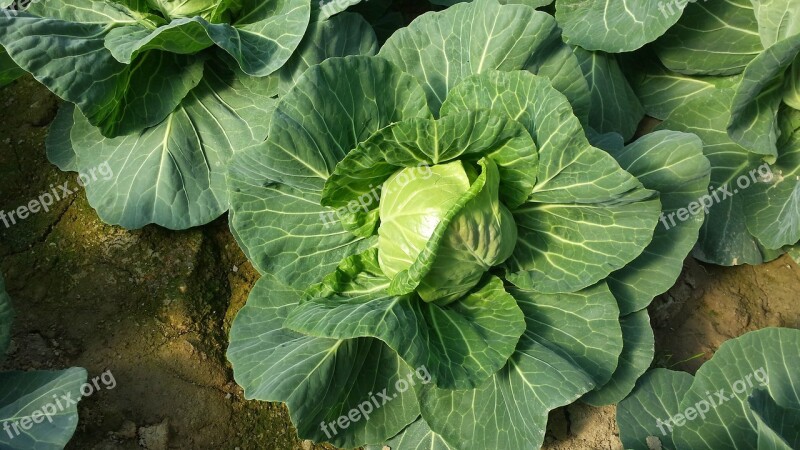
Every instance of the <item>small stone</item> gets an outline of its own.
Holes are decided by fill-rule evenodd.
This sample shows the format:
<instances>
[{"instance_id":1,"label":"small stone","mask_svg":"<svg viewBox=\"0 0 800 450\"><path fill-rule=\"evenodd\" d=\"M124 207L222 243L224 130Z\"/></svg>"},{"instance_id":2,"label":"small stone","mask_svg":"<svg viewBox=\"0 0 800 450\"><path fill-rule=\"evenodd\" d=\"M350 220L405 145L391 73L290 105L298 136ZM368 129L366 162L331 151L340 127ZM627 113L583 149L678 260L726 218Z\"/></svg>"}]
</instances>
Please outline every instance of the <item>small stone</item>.
<instances>
[{"instance_id":1,"label":"small stone","mask_svg":"<svg viewBox=\"0 0 800 450\"><path fill-rule=\"evenodd\" d=\"M169 442L169 425L167 419L165 421L157 425L146 427L141 427L138 432L139 438L139 445L148 450L167 450Z\"/></svg>"},{"instance_id":2,"label":"small stone","mask_svg":"<svg viewBox=\"0 0 800 450\"><path fill-rule=\"evenodd\" d=\"M662 450L662 444L659 438L658 438L654 436L650 436L646 437L646 446L647 444L649 450Z\"/></svg>"}]
</instances>

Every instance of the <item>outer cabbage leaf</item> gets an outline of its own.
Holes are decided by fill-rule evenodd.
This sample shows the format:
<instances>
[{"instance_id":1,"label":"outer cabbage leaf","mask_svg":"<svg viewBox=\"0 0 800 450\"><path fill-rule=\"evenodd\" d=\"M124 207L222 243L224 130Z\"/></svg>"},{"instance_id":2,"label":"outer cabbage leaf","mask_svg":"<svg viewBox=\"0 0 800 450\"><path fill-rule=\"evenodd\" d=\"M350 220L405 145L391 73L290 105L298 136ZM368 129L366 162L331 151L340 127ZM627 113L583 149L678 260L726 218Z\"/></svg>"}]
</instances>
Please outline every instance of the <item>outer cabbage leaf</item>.
<instances>
[{"instance_id":1,"label":"outer cabbage leaf","mask_svg":"<svg viewBox=\"0 0 800 450\"><path fill-rule=\"evenodd\" d=\"M680 274L686 256L695 244L703 219L702 211L687 220L671 224L669 216L699 200L707 192L710 170L709 163L702 153L702 142L694 135L668 131L657 131L641 138L629 146L613 145L607 149L618 161L622 167L638 177L645 187L659 192L663 211L652 241L641 255L621 269L611 274L606 280L619 305L622 315L624 346L619 365L609 383L583 397L585 402L597 405L617 403L629 394L637 380L649 367L654 355L653 336L645 308L655 297L671 287Z\"/></svg>"},{"instance_id":2,"label":"outer cabbage leaf","mask_svg":"<svg viewBox=\"0 0 800 450\"><path fill-rule=\"evenodd\" d=\"M59 450L65 447L75 431L78 420L77 402L81 399L80 386L87 381L87 373L85 369L74 368L58 372L54 371L0 372L0 420L7 428L0 435L0 448L21 449ZM4 359L10 340L12 323L14 314L2 275L0 275L0 363ZM28 419L27 430L20 423L22 419ZM74 402L59 403L61 399L70 399ZM53 412L47 416L42 413ZM52 399L58 399L58 405Z\"/></svg>"},{"instance_id":3,"label":"outer cabbage leaf","mask_svg":"<svg viewBox=\"0 0 800 450\"><path fill-rule=\"evenodd\" d=\"M0 433L0 447L14 449L60 450L66 446L78 425L78 413L77 402L81 399L80 388L87 380L87 370L80 368L74 368L62 371L0 372L0 423L12 423L28 416L36 420L37 414L41 423L33 423L31 429L11 438L7 432ZM47 405L55 406L53 398L71 398L75 403L62 402L63 407L54 414L46 418L40 414Z\"/></svg>"},{"instance_id":4,"label":"outer cabbage leaf","mask_svg":"<svg viewBox=\"0 0 800 450\"><path fill-rule=\"evenodd\" d=\"M757 428L758 434L758 448L762 450L790 450L800 442L800 409L786 408L777 403L763 387L755 390L748 399L748 404L758 424Z\"/></svg>"},{"instance_id":5,"label":"outer cabbage leaf","mask_svg":"<svg viewBox=\"0 0 800 450\"><path fill-rule=\"evenodd\" d=\"M620 318L622 330L623 346L618 365L612 376L608 382L583 396L581 400L588 404L597 406L615 404L627 397L634 388L637 380L645 373L652 363L655 352L655 340L647 310L643 309Z\"/></svg>"},{"instance_id":6,"label":"outer cabbage leaf","mask_svg":"<svg viewBox=\"0 0 800 450\"><path fill-rule=\"evenodd\" d=\"M619 53L633 51L658 38L677 22L688 2L665 2L657 0L633 1L629 0L598 2L588 2L580 0L557 0L556 5L556 18L563 29L566 42L590 50L600 50L612 53Z\"/></svg>"},{"instance_id":7,"label":"outer cabbage leaf","mask_svg":"<svg viewBox=\"0 0 800 450\"><path fill-rule=\"evenodd\" d=\"M731 87L740 80L736 77L714 77L710 76L692 77L673 72L667 69L655 58L649 58L647 54L639 53L632 56L623 56L619 57L622 68L647 115L663 121L678 107L691 99L708 93L716 87Z\"/></svg>"},{"instance_id":8,"label":"outer cabbage leaf","mask_svg":"<svg viewBox=\"0 0 800 450\"><path fill-rule=\"evenodd\" d=\"M308 70L300 79L294 89L282 99L272 120L268 139L265 143L238 153L232 162L229 177L232 211L231 228L245 252L259 271L274 274L282 281L294 286L308 286L332 271L346 257L362 251L373 245L344 229L334 211L320 205L322 187L335 166L348 152L374 132L394 122L416 117L429 117L424 93L414 79L380 58L349 57L330 59Z\"/></svg>"},{"instance_id":9,"label":"outer cabbage leaf","mask_svg":"<svg viewBox=\"0 0 800 450\"><path fill-rule=\"evenodd\" d=\"M593 387L607 382L616 366L618 356L622 348L622 337L615 300L603 283L573 294L547 295L516 289L510 290L524 314L527 327L514 353L503 368L483 384L472 390L445 390L432 385L423 386L420 398L422 416L434 432L440 435L455 448L465 450L495 448L523 449L541 447L543 440L549 411L572 402Z\"/></svg>"},{"instance_id":10,"label":"outer cabbage leaf","mask_svg":"<svg viewBox=\"0 0 800 450\"><path fill-rule=\"evenodd\" d=\"M100 127L105 136L115 136L154 125L162 121L176 106L187 93L198 84L202 75L202 60L193 60L186 56L156 52L149 54L136 65L127 65L117 62L103 44L103 40L110 26L102 23L82 23L37 17L27 13L19 13L17 17L9 18L0 17L0 41L16 64L31 74L59 97L78 105L92 124Z\"/></svg>"},{"instance_id":11,"label":"outer cabbage leaf","mask_svg":"<svg viewBox=\"0 0 800 450\"><path fill-rule=\"evenodd\" d=\"M800 111L784 106L778 118L779 122L780 136L778 143L778 157L774 164L769 165L769 172L762 171L757 179L750 187L741 193L744 197L747 229L767 248L776 249L795 243L800 239Z\"/></svg>"},{"instance_id":12,"label":"outer cabbage leaf","mask_svg":"<svg viewBox=\"0 0 800 450\"><path fill-rule=\"evenodd\" d=\"M657 437L665 449L708 449L718 450L763 448L760 441L766 437L757 417L787 438L796 437L796 429L786 433L780 433L781 423L787 424L797 420L797 411L800 407L800 376L793 368L800 364L800 330L775 328L766 328L725 342L710 360L701 366L687 390L686 381L691 376L662 370L665 375L644 377L632 396L621 403L618 410L621 437L626 448L647 449L647 444L641 439L651 435ZM800 441L788 442L790 448L796 448Z\"/></svg>"},{"instance_id":13,"label":"outer cabbage leaf","mask_svg":"<svg viewBox=\"0 0 800 450\"><path fill-rule=\"evenodd\" d=\"M331 57L341 57L351 55L357 55L374 56L378 50L378 42L374 31L364 18L357 14L349 13L342 13L326 20L313 20L303 39L290 59L276 73L280 80L280 95L287 93L297 82L302 74L310 67L320 63Z\"/></svg>"},{"instance_id":14,"label":"outer cabbage leaf","mask_svg":"<svg viewBox=\"0 0 800 450\"><path fill-rule=\"evenodd\" d=\"M249 80L219 67L208 66L203 80L161 124L136 134L106 140L76 109L70 140L61 144L71 146L77 157L77 166L83 170L95 169L107 163L112 175L101 177L86 186L88 200L105 222L134 229L153 222L171 229L184 229L210 222L228 209L227 188L225 173L228 162L235 150L256 144L266 138L267 128L259 124L274 109L274 89L268 81L252 86ZM52 149L51 153L67 154L69 150Z\"/></svg>"},{"instance_id":15,"label":"outer cabbage leaf","mask_svg":"<svg viewBox=\"0 0 800 450\"><path fill-rule=\"evenodd\" d=\"M703 144L695 135L670 131L658 131L646 135L622 149L609 151L622 167L635 176L646 188L659 192L662 210L652 241L638 257L624 267L612 273L606 281L619 303L621 313L625 315L647 307L655 296L662 294L672 287L680 275L684 260L693 248L704 220L703 210L684 221L671 222L670 215L674 216L682 208L687 208L694 202L698 202L708 191L711 167L709 161L703 154Z\"/></svg>"},{"instance_id":16,"label":"outer cabbage leaf","mask_svg":"<svg viewBox=\"0 0 800 450\"><path fill-rule=\"evenodd\" d=\"M525 68L535 74L546 77L556 89L567 97L572 105L574 113L585 126L589 124L590 111L592 99L589 84L583 74L580 62L570 46L565 44L558 33L554 33L548 43L538 48L531 56Z\"/></svg>"},{"instance_id":17,"label":"outer cabbage leaf","mask_svg":"<svg viewBox=\"0 0 800 450\"><path fill-rule=\"evenodd\" d=\"M374 53L376 45L374 36L361 18L351 15L341 15L322 23L315 23L288 65L280 69L275 75L265 78L252 78L220 67L221 63L214 61L207 64L205 79L163 123L133 135L105 140L78 112L74 117L69 103L63 106L51 128L47 143L49 159L64 170L91 170L107 162L116 177L96 182L87 188L91 204L96 207L104 219L130 227L139 227L152 222L171 228L184 228L210 222L228 209L228 199L225 173L231 155L242 148L260 143L266 137L272 112L278 102L273 97L291 84L307 64L314 64L329 56L338 56L365 51ZM78 124L76 132L72 132L76 119ZM77 152L82 160L79 165Z\"/></svg>"},{"instance_id":18,"label":"outer cabbage leaf","mask_svg":"<svg viewBox=\"0 0 800 450\"><path fill-rule=\"evenodd\" d=\"M156 23L164 23L163 19L153 15L143 15L144 10L138 10L125 1L105 2L94 0L57 0L45 2L30 2L25 11L39 17L57 19L70 22L75 22L87 24L103 24L112 28L119 26L132 25L144 19L153 27ZM156 20L157 22L147 21L146 19Z\"/></svg>"},{"instance_id":19,"label":"outer cabbage leaf","mask_svg":"<svg viewBox=\"0 0 800 450\"><path fill-rule=\"evenodd\" d=\"M283 284L271 275L265 275L256 284L247 303L237 316L232 326L228 353L237 383L243 386L246 398L267 401L281 401L287 404L293 422L302 438L330 442L338 446L351 448L387 440L416 419L420 413L414 389L400 392L395 388L398 379L412 380L412 370L390 349L378 340L369 338L342 340L305 336L283 327L283 322L300 301L301 293ZM320 423L330 424L365 402L370 403L376 397L381 408L370 408L371 414L352 421L346 429L326 427L322 429ZM388 394L390 402L374 395L378 393Z\"/></svg>"},{"instance_id":20,"label":"outer cabbage leaf","mask_svg":"<svg viewBox=\"0 0 800 450\"><path fill-rule=\"evenodd\" d=\"M381 273L377 259L377 249L372 249L364 253L345 259L325 285L337 288L310 293L316 295L291 312L284 326L295 331L312 336L340 339L375 337L385 342L412 367L426 367L432 377L432 383L445 389L468 389L481 384L501 368L513 352L525 327L522 313L514 298L505 292L502 280L490 276L473 291L458 301L446 306L423 302L414 294L396 296L388 293L390 279Z\"/></svg>"},{"instance_id":21,"label":"outer cabbage leaf","mask_svg":"<svg viewBox=\"0 0 800 450\"><path fill-rule=\"evenodd\" d=\"M518 286L533 289L547 293L570 292L603 279L612 272L623 267L636 258L650 242L660 211L660 203L651 191L641 190L624 197L606 202L592 203L557 204L531 202L512 212L520 231L517 248L506 264L510 273L507 279Z\"/></svg>"},{"instance_id":22,"label":"outer cabbage leaf","mask_svg":"<svg viewBox=\"0 0 800 450\"><path fill-rule=\"evenodd\" d=\"M673 71L686 74L731 75L740 73L750 61L762 51L763 47L758 32L758 25L751 0L731 0L727 1L695 2L687 6L680 20L659 39L655 43L655 50L664 65Z\"/></svg>"},{"instance_id":23,"label":"outer cabbage leaf","mask_svg":"<svg viewBox=\"0 0 800 450\"><path fill-rule=\"evenodd\" d=\"M691 388L680 402L682 410L708 397L707 392L716 392L720 389L725 389L730 399L708 412L704 420L682 427L676 427L672 435L678 448L704 449L747 448L755 447L758 439L758 432L753 426L754 422L752 413L747 406L747 397L756 389L765 384L770 396L786 408L800 409L800 376L794 368L800 364L800 330L771 328L756 331L724 343L711 359L698 370ZM749 383L747 375L752 375ZM743 384L743 392L738 391Z\"/></svg>"},{"instance_id":24,"label":"outer cabbage leaf","mask_svg":"<svg viewBox=\"0 0 800 450\"><path fill-rule=\"evenodd\" d=\"M212 24L199 17L181 18L159 27L154 30L140 25L133 25L114 28L108 34L103 43L116 60L124 64L130 64L135 58L149 50L161 50L166 52L182 54L194 54L214 45L214 41L209 37L206 27Z\"/></svg>"},{"instance_id":25,"label":"outer cabbage leaf","mask_svg":"<svg viewBox=\"0 0 800 450\"><path fill-rule=\"evenodd\" d=\"M617 410L617 421L620 431L620 438L623 442L624 448L634 450L650 450L655 447L665 450L678 450L672 440L672 436L664 422L680 409L680 402L689 390L695 377L687 373L658 368L648 372L639 379L633 392L629 397L619 403Z\"/></svg>"},{"instance_id":26,"label":"outer cabbage leaf","mask_svg":"<svg viewBox=\"0 0 800 450\"><path fill-rule=\"evenodd\" d=\"M462 80L471 75L493 70L511 71L525 68L530 57L541 47L546 45L558 33L554 18L525 5L502 5L496 0L477 0L468 4L458 4L440 12L424 14L391 36L378 54L387 59L418 80L426 92L431 110L437 115L449 91Z\"/></svg>"},{"instance_id":27,"label":"outer cabbage leaf","mask_svg":"<svg viewBox=\"0 0 800 450\"><path fill-rule=\"evenodd\" d=\"M14 17L0 17L0 41L14 61L61 98L78 105L91 124L100 128L106 138L126 135L161 123L201 79L203 57L177 54L195 53L215 43L228 52L249 75L265 76L280 68L289 58L299 43L308 25L310 11L309 0L270 0L265 2L245 1L234 25L209 23L200 18L180 19L167 25L155 16L139 12L120 4L87 0L59 0L33 4L28 12L19 13ZM131 61L139 52L143 52L135 62Z\"/></svg>"},{"instance_id":28,"label":"outer cabbage leaf","mask_svg":"<svg viewBox=\"0 0 800 450\"><path fill-rule=\"evenodd\" d=\"M660 206L654 192L646 190L633 176L623 170L610 155L589 145L579 121L572 114L568 100L551 86L546 79L524 72L489 72L465 80L453 89L442 109L442 115L479 108L502 111L525 126L539 148L538 181L527 203L512 211L519 230L519 240L515 252L506 264L509 271L508 280L521 287L551 293L576 291L595 283L638 256L651 239L658 217Z\"/></svg>"},{"instance_id":29,"label":"outer cabbage leaf","mask_svg":"<svg viewBox=\"0 0 800 450\"><path fill-rule=\"evenodd\" d=\"M77 155L71 137L71 131L75 123L76 111L76 105L64 101L59 108L55 118L49 127L45 143L48 160L53 164L63 171L71 171L76 172L80 170L77 160ZM79 118L81 113L77 113Z\"/></svg>"},{"instance_id":30,"label":"outer cabbage leaf","mask_svg":"<svg viewBox=\"0 0 800 450\"><path fill-rule=\"evenodd\" d=\"M748 230L746 223L745 208L746 200L737 184L739 177L750 177L750 172L764 166L759 157L743 148L731 140L725 131L730 115L729 106L734 93L733 89L716 88L708 94L694 97L678 107L658 128L697 134L704 143L703 153L711 163L711 177L709 193L716 196L700 232L699 241L692 254L698 259L720 265L759 264L779 256L780 252L771 251L763 247Z\"/></svg>"},{"instance_id":31,"label":"outer cabbage leaf","mask_svg":"<svg viewBox=\"0 0 800 450\"><path fill-rule=\"evenodd\" d=\"M732 101L731 116L727 130L732 139L748 150L758 154L767 156L774 160L777 155L776 142L779 135L777 113L784 95L785 71L800 54L800 33L774 44L750 62L744 71L743 78Z\"/></svg>"},{"instance_id":32,"label":"outer cabbage leaf","mask_svg":"<svg viewBox=\"0 0 800 450\"><path fill-rule=\"evenodd\" d=\"M792 0L751 0L753 5L758 25L759 34L764 48L768 48L776 43L793 35L800 34L800 11Z\"/></svg>"},{"instance_id":33,"label":"outer cabbage leaf","mask_svg":"<svg viewBox=\"0 0 800 450\"><path fill-rule=\"evenodd\" d=\"M412 424L394 438L386 442L385 446L379 445L367 446L365 450L382 450L387 446L392 449L417 450L457 450L457 448L449 444L439 435L431 430L424 419L420 418Z\"/></svg>"},{"instance_id":34,"label":"outer cabbage leaf","mask_svg":"<svg viewBox=\"0 0 800 450\"><path fill-rule=\"evenodd\" d=\"M584 123L588 123L589 109L591 100L588 86L581 72L579 63L570 46L564 43L561 36L561 31L557 28L553 28L552 32L541 41L537 41L531 55L524 68L535 74L547 77L556 89L563 93L569 99L573 106L575 115ZM499 0L500 5L510 4L525 5L536 8L550 4L553 0ZM462 1L449 1L446 0L432 3L451 5ZM551 21L545 21L542 27L548 30L551 28Z\"/></svg>"},{"instance_id":35,"label":"outer cabbage leaf","mask_svg":"<svg viewBox=\"0 0 800 450\"><path fill-rule=\"evenodd\" d=\"M614 56L600 52L590 52L576 46L573 50L577 57L591 93L591 99L588 124L594 129L601 133L616 132L622 135L626 141L633 137L645 113L642 106L622 72Z\"/></svg>"}]
</instances>

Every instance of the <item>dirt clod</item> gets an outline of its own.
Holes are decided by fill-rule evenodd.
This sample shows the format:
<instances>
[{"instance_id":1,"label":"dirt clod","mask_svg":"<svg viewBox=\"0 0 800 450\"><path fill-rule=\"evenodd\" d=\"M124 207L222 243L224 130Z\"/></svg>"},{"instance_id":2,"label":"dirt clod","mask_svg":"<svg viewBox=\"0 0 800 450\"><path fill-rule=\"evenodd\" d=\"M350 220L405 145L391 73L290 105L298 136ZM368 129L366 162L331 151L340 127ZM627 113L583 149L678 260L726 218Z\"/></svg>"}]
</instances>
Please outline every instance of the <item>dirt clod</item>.
<instances>
[{"instance_id":1,"label":"dirt clod","mask_svg":"<svg viewBox=\"0 0 800 450\"><path fill-rule=\"evenodd\" d=\"M143 427L139 428L138 434L139 438L139 445L148 450L168 450L169 444L169 424L166 420L158 425Z\"/></svg>"}]
</instances>

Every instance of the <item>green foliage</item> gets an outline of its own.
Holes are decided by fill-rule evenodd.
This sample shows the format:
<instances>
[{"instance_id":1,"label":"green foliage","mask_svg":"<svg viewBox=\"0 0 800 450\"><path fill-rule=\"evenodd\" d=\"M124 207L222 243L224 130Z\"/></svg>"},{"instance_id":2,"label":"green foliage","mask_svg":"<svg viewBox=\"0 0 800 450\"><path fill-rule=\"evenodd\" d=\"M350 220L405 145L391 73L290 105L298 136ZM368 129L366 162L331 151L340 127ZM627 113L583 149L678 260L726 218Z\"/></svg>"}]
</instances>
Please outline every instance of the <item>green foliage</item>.
<instances>
[{"instance_id":1,"label":"green foliage","mask_svg":"<svg viewBox=\"0 0 800 450\"><path fill-rule=\"evenodd\" d=\"M620 436L626 448L647 450L649 441L657 438L665 450L689 448L719 450L753 448L791 449L800 445L797 426L800 422L800 399L797 394L798 376L792 368L800 364L800 329L766 328L725 342L710 360L699 369L694 377L688 374L658 368L640 379L632 395L619 404L617 416L620 428Z\"/></svg>"},{"instance_id":2,"label":"green foliage","mask_svg":"<svg viewBox=\"0 0 800 450\"><path fill-rule=\"evenodd\" d=\"M653 337L645 307L674 282L703 222L703 212L675 226L663 227L661 218L706 194L710 169L699 139L691 134L661 131L627 144L616 132L632 138L643 109L614 56L568 47L551 16L519 3L478 0L423 15L388 39L376 56L333 57L309 69L277 104L265 142L234 154L228 175L232 232L263 277L233 325L228 357L249 398L286 402L302 437L349 447L380 445L447 449L536 448L542 445L548 412L581 398L594 404L614 403L625 397L653 360ZM355 408L357 396L342 398L355 385L368 401L356 379L368 379L364 392L388 388L399 400L386 402L380 419L337 421ZM412 389L393 392L402 374L424 370L428 377ZM376 346L393 361L379 374L371 366ZM321 406L312 411L300 400L314 397ZM593 146L586 135L603 143L604 149Z\"/></svg>"}]
</instances>

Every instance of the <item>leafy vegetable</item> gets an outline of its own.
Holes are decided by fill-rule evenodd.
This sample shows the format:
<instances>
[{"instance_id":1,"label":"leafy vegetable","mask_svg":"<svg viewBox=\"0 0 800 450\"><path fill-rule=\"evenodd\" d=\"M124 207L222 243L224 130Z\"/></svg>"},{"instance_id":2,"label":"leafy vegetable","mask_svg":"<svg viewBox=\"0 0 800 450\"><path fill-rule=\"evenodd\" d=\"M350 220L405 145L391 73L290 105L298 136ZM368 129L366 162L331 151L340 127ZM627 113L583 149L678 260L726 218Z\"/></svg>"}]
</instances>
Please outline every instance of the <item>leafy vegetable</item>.
<instances>
[{"instance_id":1,"label":"leafy vegetable","mask_svg":"<svg viewBox=\"0 0 800 450\"><path fill-rule=\"evenodd\" d=\"M595 131L602 133L619 133L627 142L633 137L645 113L643 108L621 70L614 55L607 54L600 52L588 52L577 46L573 51L579 60L582 72L587 81L591 94L588 125Z\"/></svg>"},{"instance_id":2,"label":"leafy vegetable","mask_svg":"<svg viewBox=\"0 0 800 450\"><path fill-rule=\"evenodd\" d=\"M14 61L62 98L77 105L92 125L97 126L106 138L124 135L161 123L201 79L203 62L206 57L216 57L214 53L202 51L214 45L225 51L245 73L256 76L266 76L278 69L288 60L302 38L309 21L310 9L308 0L271 0L264 2L243 1L230 17L230 23L212 23L194 14L206 11L217 18L213 11L229 10L233 3L195 0L152 0L147 4L157 9L137 10L123 3L88 0L57 0L36 3L14 17L0 17L0 42Z\"/></svg>"},{"instance_id":3,"label":"leafy vegetable","mask_svg":"<svg viewBox=\"0 0 800 450\"><path fill-rule=\"evenodd\" d=\"M800 53L800 33L775 44L757 56L745 69L742 80L732 101L731 116L727 130L732 139L753 153L766 155L774 160L777 156L776 143L779 135L777 114L784 96L784 75L788 68Z\"/></svg>"},{"instance_id":4,"label":"leafy vegetable","mask_svg":"<svg viewBox=\"0 0 800 450\"><path fill-rule=\"evenodd\" d=\"M556 0L556 18L563 29L566 42L590 50L601 50L606 52L619 53L635 50L659 37L677 22L688 2L666 2L658 0L636 1L625 0L614 2L586 2L578 0Z\"/></svg>"},{"instance_id":5,"label":"leafy vegetable","mask_svg":"<svg viewBox=\"0 0 800 450\"><path fill-rule=\"evenodd\" d=\"M252 78L227 64L224 59L211 59L202 68L202 78L162 123L135 133L111 139L103 138L100 129L93 127L80 111L68 104L63 107L51 129L52 138L47 141L50 160L65 170L86 171L107 163L114 176L99 179L85 187L91 204L105 222L131 228L139 228L152 222L171 229L183 229L211 222L228 209L227 186L224 172L234 151L261 143L266 137L272 112L277 102L275 97L285 92L308 66L333 56L376 52L377 44L373 32L360 16L343 13L325 21L314 22L296 52L282 68L268 77Z\"/></svg>"},{"instance_id":6,"label":"leafy vegetable","mask_svg":"<svg viewBox=\"0 0 800 450\"><path fill-rule=\"evenodd\" d=\"M641 378L631 397L620 403L617 415L621 438L626 449L648 449L651 442L658 440L665 450L688 448L696 449L795 448L800 444L797 426L800 422L800 399L797 394L798 378L793 368L800 362L800 330L769 328L749 333L724 343L712 358L701 367L695 376L663 369L656 369Z\"/></svg>"},{"instance_id":7,"label":"leafy vegetable","mask_svg":"<svg viewBox=\"0 0 800 450\"><path fill-rule=\"evenodd\" d=\"M645 306L674 282L703 222L703 212L673 227L659 228L662 214L675 211L707 192L709 165L696 136L661 130L625 146L618 134L590 135L605 147L604 151L588 143L581 120L590 120L590 77L598 94L607 85L630 89L613 61L598 53L584 75L579 57L564 43L553 19L529 6L479 0L423 15L388 39L378 55L331 58L305 72L276 106L265 142L234 154L229 173L232 232L262 277L232 328L228 356L248 398L286 402L302 437L348 447L385 444L415 448L535 448L542 445L548 412L582 397L593 404L615 403L627 395L653 358L653 339ZM379 391L388 396L378 419L367 419L357 406ZM380 375L371 367L376 347L387 360ZM616 131L626 112L622 108L604 131ZM311 411L301 399L321 399ZM342 398L355 385L361 394Z\"/></svg>"},{"instance_id":8,"label":"leafy vegetable","mask_svg":"<svg viewBox=\"0 0 800 450\"><path fill-rule=\"evenodd\" d=\"M47 148L52 161L65 170L88 171L107 164L113 175L86 186L89 201L105 222L137 229L152 222L175 230L209 223L228 209L225 170L234 151L263 142L277 98L288 90L302 71L328 57L377 52L375 34L360 16L342 14L323 20L344 8L312 12L309 0L230 1L162 0L122 3L87 0L62 0L32 4L28 10L0 19L0 42L13 60L67 102L58 116Z\"/></svg>"},{"instance_id":9,"label":"leafy vegetable","mask_svg":"<svg viewBox=\"0 0 800 450\"><path fill-rule=\"evenodd\" d=\"M733 0L722 2L694 2L689 4L677 24L666 32L655 44L656 53L666 67L673 71L685 74L733 75L741 72L747 64L757 56L764 48L758 34L758 23L754 14L752 2L748 0Z\"/></svg>"},{"instance_id":10,"label":"leafy vegetable","mask_svg":"<svg viewBox=\"0 0 800 450\"><path fill-rule=\"evenodd\" d=\"M773 259L782 253L782 248L800 241L800 188L797 183L800 160L796 156L800 146L797 136L798 110L794 101L796 75L794 65L800 52L800 26L789 2L780 1L696 3L687 7L687 13L656 45L656 53L665 67L647 57L627 58L623 60L627 74L648 115L664 120L660 128L695 133L703 140L705 153L712 165L709 217L704 226L694 256L702 260L722 265L757 264Z\"/></svg>"}]
</instances>

